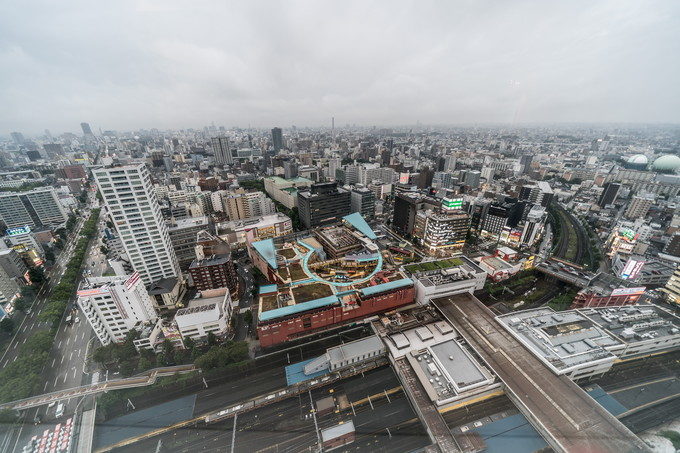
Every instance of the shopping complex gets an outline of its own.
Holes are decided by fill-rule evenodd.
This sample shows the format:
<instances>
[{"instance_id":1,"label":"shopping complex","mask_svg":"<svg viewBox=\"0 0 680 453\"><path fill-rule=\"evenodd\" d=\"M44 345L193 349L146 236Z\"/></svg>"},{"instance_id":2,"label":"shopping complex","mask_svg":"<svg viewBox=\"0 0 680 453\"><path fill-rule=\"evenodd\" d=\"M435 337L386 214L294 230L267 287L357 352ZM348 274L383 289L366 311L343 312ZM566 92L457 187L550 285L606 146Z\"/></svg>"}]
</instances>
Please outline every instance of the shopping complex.
<instances>
[{"instance_id":1,"label":"shopping complex","mask_svg":"<svg viewBox=\"0 0 680 453\"><path fill-rule=\"evenodd\" d=\"M260 287L257 331L261 346L267 347L326 329L332 326L339 326L368 316L413 303L415 298L414 282L398 269L388 267L384 262L382 252L375 241L376 235L360 215L356 213L343 217L342 223L317 229L310 236L259 241L249 244L249 254L254 264L266 277L271 284Z\"/></svg>"}]
</instances>

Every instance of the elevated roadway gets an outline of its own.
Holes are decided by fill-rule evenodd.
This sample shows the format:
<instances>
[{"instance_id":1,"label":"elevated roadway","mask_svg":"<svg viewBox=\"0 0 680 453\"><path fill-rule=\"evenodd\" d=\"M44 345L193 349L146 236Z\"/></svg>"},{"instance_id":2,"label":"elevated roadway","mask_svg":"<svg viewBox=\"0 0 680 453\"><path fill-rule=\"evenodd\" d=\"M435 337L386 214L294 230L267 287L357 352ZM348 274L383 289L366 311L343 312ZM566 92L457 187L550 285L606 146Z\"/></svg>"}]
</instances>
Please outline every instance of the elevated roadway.
<instances>
[{"instance_id":1,"label":"elevated roadway","mask_svg":"<svg viewBox=\"0 0 680 453\"><path fill-rule=\"evenodd\" d=\"M555 375L537 358L525 348L496 321L492 312L471 294L461 294L432 300L434 305L488 364L505 384L506 393L553 449L558 452L597 453L626 453L650 451L646 444L589 396L568 377Z\"/></svg>"}]
</instances>

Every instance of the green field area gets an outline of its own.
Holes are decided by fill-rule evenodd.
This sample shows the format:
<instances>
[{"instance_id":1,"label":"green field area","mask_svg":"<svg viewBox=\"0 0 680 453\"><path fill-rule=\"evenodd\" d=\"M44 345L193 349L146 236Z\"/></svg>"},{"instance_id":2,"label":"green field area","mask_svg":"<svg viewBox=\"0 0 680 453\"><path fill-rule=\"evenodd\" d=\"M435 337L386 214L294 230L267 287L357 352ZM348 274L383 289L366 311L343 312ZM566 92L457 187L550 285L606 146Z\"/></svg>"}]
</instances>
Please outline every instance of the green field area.
<instances>
[{"instance_id":1,"label":"green field area","mask_svg":"<svg viewBox=\"0 0 680 453\"><path fill-rule=\"evenodd\" d=\"M412 274L416 273L436 270L441 269L447 269L463 265L464 261L458 258L449 258L443 260L424 262L408 265L404 269L408 272Z\"/></svg>"}]
</instances>

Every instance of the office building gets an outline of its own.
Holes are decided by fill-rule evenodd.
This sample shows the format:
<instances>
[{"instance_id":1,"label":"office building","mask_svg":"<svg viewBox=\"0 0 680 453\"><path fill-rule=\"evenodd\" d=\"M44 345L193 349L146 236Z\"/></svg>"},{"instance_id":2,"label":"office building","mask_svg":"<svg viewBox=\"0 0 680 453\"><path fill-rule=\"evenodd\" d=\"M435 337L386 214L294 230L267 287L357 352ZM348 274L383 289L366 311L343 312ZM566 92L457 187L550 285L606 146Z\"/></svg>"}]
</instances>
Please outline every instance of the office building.
<instances>
[{"instance_id":1,"label":"office building","mask_svg":"<svg viewBox=\"0 0 680 453\"><path fill-rule=\"evenodd\" d=\"M87 136L92 136L93 134L93 133L89 124L89 123L84 122L80 124L84 135Z\"/></svg>"},{"instance_id":2,"label":"office building","mask_svg":"<svg viewBox=\"0 0 680 453\"><path fill-rule=\"evenodd\" d=\"M283 213L277 212L269 215L219 223L216 226L216 230L221 239L225 240L229 244L237 247L244 246L249 242L267 239L288 234L293 232L292 222L290 218Z\"/></svg>"},{"instance_id":3,"label":"office building","mask_svg":"<svg viewBox=\"0 0 680 453\"><path fill-rule=\"evenodd\" d=\"M195 251L197 234L201 231L207 230L212 230L212 226L209 221L208 217L192 217L168 222L168 230L170 241L181 270L186 271L191 263L196 259L196 255Z\"/></svg>"},{"instance_id":4,"label":"office building","mask_svg":"<svg viewBox=\"0 0 680 453\"><path fill-rule=\"evenodd\" d=\"M439 203L433 199L429 198L417 193L403 192L397 194L395 198L392 223L392 228L397 232L401 234L412 234L415 223L416 214L421 210L426 209L433 209L439 207Z\"/></svg>"},{"instance_id":5,"label":"office building","mask_svg":"<svg viewBox=\"0 0 680 453\"><path fill-rule=\"evenodd\" d=\"M286 160L284 163L284 178L287 179L292 179L298 177L298 165L296 161L294 160Z\"/></svg>"},{"instance_id":6,"label":"office building","mask_svg":"<svg viewBox=\"0 0 680 453\"><path fill-rule=\"evenodd\" d=\"M661 290L665 295L666 300L670 303L680 305L680 267L677 267L672 275L666 284Z\"/></svg>"},{"instance_id":7,"label":"office building","mask_svg":"<svg viewBox=\"0 0 680 453\"><path fill-rule=\"evenodd\" d=\"M669 240L663 249L663 253L676 257L680 257L680 232L676 232Z\"/></svg>"},{"instance_id":8,"label":"office building","mask_svg":"<svg viewBox=\"0 0 680 453\"><path fill-rule=\"evenodd\" d=\"M433 255L449 254L461 252L465 244L466 238L470 223L470 217L465 213L460 211L456 212L437 212L430 210L418 211L416 215L413 231L413 236L419 239L421 244L428 254Z\"/></svg>"},{"instance_id":9,"label":"office building","mask_svg":"<svg viewBox=\"0 0 680 453\"><path fill-rule=\"evenodd\" d=\"M14 300L19 295L21 286L26 283L25 276L27 270L19 254L13 249L0 250L0 304L3 305Z\"/></svg>"},{"instance_id":10,"label":"office building","mask_svg":"<svg viewBox=\"0 0 680 453\"><path fill-rule=\"evenodd\" d=\"M298 210L301 221L306 229L333 222L349 214L351 206L350 199L350 192L342 188L339 188L335 182L314 184L306 190L298 192Z\"/></svg>"},{"instance_id":11,"label":"office building","mask_svg":"<svg viewBox=\"0 0 680 453\"><path fill-rule=\"evenodd\" d=\"M276 127L271 130L273 147L276 153L277 153L283 149L284 149L284 145L282 133L282 129L277 127Z\"/></svg>"},{"instance_id":12,"label":"office building","mask_svg":"<svg viewBox=\"0 0 680 453\"><path fill-rule=\"evenodd\" d=\"M70 180L71 179L83 179L87 177L85 169L83 165L65 165L55 170L55 174L57 178Z\"/></svg>"},{"instance_id":13,"label":"office building","mask_svg":"<svg viewBox=\"0 0 680 453\"><path fill-rule=\"evenodd\" d=\"M465 181L464 179L465 184L474 189L479 188L480 184L481 174L481 172L474 170L470 171L466 171L465 176Z\"/></svg>"},{"instance_id":14,"label":"office building","mask_svg":"<svg viewBox=\"0 0 680 453\"><path fill-rule=\"evenodd\" d=\"M541 206L532 206L523 225L521 238L519 243L523 246L533 246L538 238L540 238L544 230L545 222L547 215L545 208Z\"/></svg>"},{"instance_id":15,"label":"office building","mask_svg":"<svg viewBox=\"0 0 680 453\"><path fill-rule=\"evenodd\" d=\"M275 177L270 177L264 178L264 186L267 194L276 201L282 204L290 210L298 206L298 199L297 195L298 191L310 187L313 183L313 181L303 178L286 179L274 176Z\"/></svg>"},{"instance_id":16,"label":"office building","mask_svg":"<svg viewBox=\"0 0 680 453\"><path fill-rule=\"evenodd\" d=\"M211 141L216 164L224 166L233 164L233 157L231 151L228 137L213 137Z\"/></svg>"},{"instance_id":17,"label":"office building","mask_svg":"<svg viewBox=\"0 0 680 453\"><path fill-rule=\"evenodd\" d=\"M553 191L549 184L545 181L541 181L534 185L529 185L521 187L519 195L519 201L527 201L547 208L552 200L554 195Z\"/></svg>"},{"instance_id":18,"label":"office building","mask_svg":"<svg viewBox=\"0 0 680 453\"><path fill-rule=\"evenodd\" d=\"M649 195L644 196L634 196L632 200L625 213L625 217L629 219L633 219L644 218L647 214L650 208L654 202L654 198Z\"/></svg>"},{"instance_id":19,"label":"office building","mask_svg":"<svg viewBox=\"0 0 680 453\"><path fill-rule=\"evenodd\" d=\"M621 185L617 183L605 183L603 186L603 190L598 200L598 205L602 208L608 205L613 204L616 199L619 190Z\"/></svg>"},{"instance_id":20,"label":"office building","mask_svg":"<svg viewBox=\"0 0 680 453\"><path fill-rule=\"evenodd\" d=\"M351 206L351 213L358 212L367 220L373 219L375 212L375 194L366 187L352 189L350 202Z\"/></svg>"},{"instance_id":21,"label":"office building","mask_svg":"<svg viewBox=\"0 0 680 453\"><path fill-rule=\"evenodd\" d=\"M272 214L276 212L276 207L273 201L266 196L263 192L247 192L245 193L233 193L222 199L224 207L224 210L227 214L230 220L238 220L247 219L255 217L259 217Z\"/></svg>"},{"instance_id":22,"label":"office building","mask_svg":"<svg viewBox=\"0 0 680 453\"><path fill-rule=\"evenodd\" d=\"M77 293L77 303L80 309L90 324L97 337L104 346L112 342L119 343L124 341L128 332L133 329L140 329L145 325L155 324L157 317L156 312L138 272L128 276L124 276L89 278Z\"/></svg>"},{"instance_id":23,"label":"office building","mask_svg":"<svg viewBox=\"0 0 680 453\"><path fill-rule=\"evenodd\" d=\"M138 164L98 169L93 171L94 175L110 216L120 237L129 260L135 271L139 273L145 284L149 284L160 279L180 276L179 265L170 240L167 226L162 217L159 205L151 183L149 172L144 164Z\"/></svg>"},{"instance_id":24,"label":"office building","mask_svg":"<svg viewBox=\"0 0 680 453\"><path fill-rule=\"evenodd\" d=\"M32 228L47 226L56 227L66 222L67 216L59 200L55 190L51 187L39 188L27 192L5 193L0 193L0 218L8 228L15 228L28 226Z\"/></svg>"}]
</instances>

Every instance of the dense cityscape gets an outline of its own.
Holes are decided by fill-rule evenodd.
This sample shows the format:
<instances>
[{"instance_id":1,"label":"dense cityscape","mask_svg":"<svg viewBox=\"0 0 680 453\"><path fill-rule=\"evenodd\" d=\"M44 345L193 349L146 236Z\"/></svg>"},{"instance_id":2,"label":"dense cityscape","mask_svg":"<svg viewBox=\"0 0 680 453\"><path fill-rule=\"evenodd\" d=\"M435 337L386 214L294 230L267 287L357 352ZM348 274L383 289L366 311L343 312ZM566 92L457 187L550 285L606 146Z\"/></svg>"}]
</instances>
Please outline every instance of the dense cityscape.
<instances>
[{"instance_id":1,"label":"dense cityscape","mask_svg":"<svg viewBox=\"0 0 680 453\"><path fill-rule=\"evenodd\" d=\"M80 133L27 137L16 131L0 143L0 217L4 234L0 243L0 281L2 345L0 392L3 411L3 451L260 451L274 448L283 451L499 451L511 445L517 451L650 451L656 438L674 437L658 427L677 416L679 390L680 299L679 128L671 126L438 127L362 128L336 125L332 117L326 128L239 129L212 125L199 130L95 131L84 121Z\"/></svg>"},{"instance_id":2,"label":"dense cityscape","mask_svg":"<svg viewBox=\"0 0 680 453\"><path fill-rule=\"evenodd\" d=\"M0 453L680 453L680 3L676 0L572 0L568 2L476 0L227 0L124 0L109 2L26 0L0 6Z\"/></svg>"}]
</instances>

